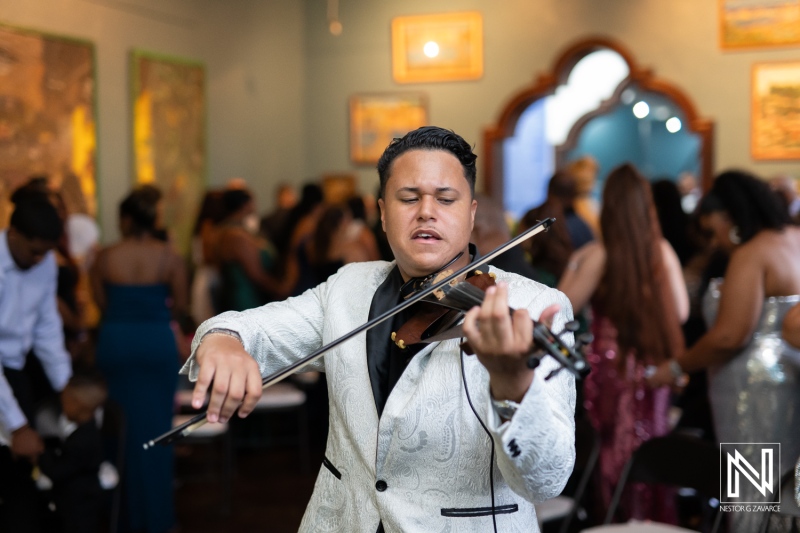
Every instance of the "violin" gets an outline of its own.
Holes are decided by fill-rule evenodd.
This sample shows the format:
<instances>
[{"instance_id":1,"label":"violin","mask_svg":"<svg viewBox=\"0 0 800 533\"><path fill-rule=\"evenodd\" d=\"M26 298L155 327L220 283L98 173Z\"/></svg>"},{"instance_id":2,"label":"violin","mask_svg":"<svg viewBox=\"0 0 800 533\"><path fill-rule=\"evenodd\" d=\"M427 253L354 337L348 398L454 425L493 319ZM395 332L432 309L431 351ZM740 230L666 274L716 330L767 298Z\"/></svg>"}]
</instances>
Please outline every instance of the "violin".
<instances>
[{"instance_id":1,"label":"violin","mask_svg":"<svg viewBox=\"0 0 800 533\"><path fill-rule=\"evenodd\" d=\"M456 324L471 308L482 305L486 288L495 285L495 275L476 270L462 282L453 281L431 294L418 304L420 309L392 335L392 339L399 348L404 349L408 346L419 343L429 343L463 337L461 326ZM574 320L567 323L561 332L555 334L543 323L534 321L532 352L528 356L527 365L531 370L538 367L542 358L548 355L557 360L561 366L549 373L544 380L549 380L565 368L578 379L583 379L589 374L590 368L582 352L583 348L592 342L593 336L588 333L581 334L575 341L574 346L570 346L561 339L562 334L576 332L581 325ZM466 340L461 344L462 350L469 355L475 354ZM438 276L450 274L448 270Z\"/></svg>"},{"instance_id":2,"label":"violin","mask_svg":"<svg viewBox=\"0 0 800 533\"><path fill-rule=\"evenodd\" d=\"M301 368L317 360L329 351L357 335L371 329L421 301L445 309L440 319L451 310L461 314L483 301L483 290L471 283L458 280L520 243L548 229L556 221L552 217L539 222L521 234L470 264L454 272L429 276L420 287L400 304L320 348L307 356L262 379L262 388L266 388L284 379ZM552 378L560 369L566 368L578 377L586 376L589 367L580 351L568 346L560 337L566 332L577 330L577 322L568 324L564 331L554 335L544 324L536 323L534 327L534 351L528 359L528 367L535 368L544 356L550 355L560 363L561 367L550 374L547 379ZM207 412L203 412L169 431L143 444L145 450L157 444L166 445L189 434L206 423ZM437 335L427 337L424 341L436 343L438 335L452 335L444 338L460 337L458 327L453 327L459 317L452 314L446 324L441 322ZM488 283L484 278L482 283Z\"/></svg>"}]
</instances>

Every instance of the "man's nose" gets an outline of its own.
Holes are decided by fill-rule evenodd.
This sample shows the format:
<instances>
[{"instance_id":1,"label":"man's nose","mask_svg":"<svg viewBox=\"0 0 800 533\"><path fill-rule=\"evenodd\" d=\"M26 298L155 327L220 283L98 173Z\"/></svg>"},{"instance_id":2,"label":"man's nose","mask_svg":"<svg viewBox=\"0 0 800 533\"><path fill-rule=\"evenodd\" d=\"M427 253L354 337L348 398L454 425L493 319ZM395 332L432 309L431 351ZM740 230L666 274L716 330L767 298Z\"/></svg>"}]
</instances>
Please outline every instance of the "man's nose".
<instances>
[{"instance_id":1,"label":"man's nose","mask_svg":"<svg viewBox=\"0 0 800 533\"><path fill-rule=\"evenodd\" d=\"M423 195L420 200L419 205L418 214L418 218L423 220L427 220L431 219L436 218L436 208L437 206L435 198L431 196Z\"/></svg>"}]
</instances>

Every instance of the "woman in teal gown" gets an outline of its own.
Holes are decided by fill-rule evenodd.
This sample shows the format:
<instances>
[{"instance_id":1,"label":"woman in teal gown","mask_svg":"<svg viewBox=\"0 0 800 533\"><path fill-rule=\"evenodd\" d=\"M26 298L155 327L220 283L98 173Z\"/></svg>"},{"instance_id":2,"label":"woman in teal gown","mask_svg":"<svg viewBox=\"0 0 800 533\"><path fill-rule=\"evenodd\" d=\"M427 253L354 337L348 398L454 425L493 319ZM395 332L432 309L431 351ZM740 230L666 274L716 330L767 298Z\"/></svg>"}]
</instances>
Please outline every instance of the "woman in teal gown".
<instances>
[{"instance_id":1,"label":"woman in teal gown","mask_svg":"<svg viewBox=\"0 0 800 533\"><path fill-rule=\"evenodd\" d=\"M95 296L103 312L96 351L96 363L107 379L110 398L120 405L124 413L126 425L124 445L125 461L122 472L124 502L121 532L167 533L176 526L173 496L173 451L171 447L158 447L145 451L141 444L171 429L179 357L172 322L176 313L186 312L187 285L184 262L167 244L155 237L160 192L153 187L143 186L133 191L120 205L120 227L123 237L121 241L102 250L95 261L92 279Z\"/></svg>"}]
</instances>

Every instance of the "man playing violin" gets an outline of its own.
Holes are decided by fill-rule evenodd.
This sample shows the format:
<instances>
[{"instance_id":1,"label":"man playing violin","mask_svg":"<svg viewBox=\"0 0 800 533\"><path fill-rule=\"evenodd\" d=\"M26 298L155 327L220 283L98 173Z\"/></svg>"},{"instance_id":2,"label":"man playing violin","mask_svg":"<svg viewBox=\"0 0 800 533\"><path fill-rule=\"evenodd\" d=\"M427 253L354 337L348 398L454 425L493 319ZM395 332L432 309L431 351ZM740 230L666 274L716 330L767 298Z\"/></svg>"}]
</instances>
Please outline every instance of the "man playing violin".
<instances>
[{"instance_id":1,"label":"man playing violin","mask_svg":"<svg viewBox=\"0 0 800 533\"><path fill-rule=\"evenodd\" d=\"M330 402L330 426L325 459L299 531L474 531L538 531L533 503L558 495L573 471L575 382L569 372L561 372L548 381L544 379L558 364L547 357L534 372L525 365L532 348L533 317L560 330L572 317L569 301L559 292L519 276L491 268L498 284L487 289L483 304L467 312L462 329L477 357L462 354L459 338L401 349L390 338L414 308L332 349L310 368L326 371ZM227 421L237 409L240 418L249 415L261 394L261 378L281 369L399 304L420 279L444 269L456 270L470 264L475 252L468 243L477 206L474 195L476 157L469 145L452 131L426 126L390 143L379 162L381 221L397 261L349 264L317 287L297 297L239 313L227 312L200 325L190 358L183 370L196 380L192 405L201 407L209 388L208 421Z\"/></svg>"}]
</instances>

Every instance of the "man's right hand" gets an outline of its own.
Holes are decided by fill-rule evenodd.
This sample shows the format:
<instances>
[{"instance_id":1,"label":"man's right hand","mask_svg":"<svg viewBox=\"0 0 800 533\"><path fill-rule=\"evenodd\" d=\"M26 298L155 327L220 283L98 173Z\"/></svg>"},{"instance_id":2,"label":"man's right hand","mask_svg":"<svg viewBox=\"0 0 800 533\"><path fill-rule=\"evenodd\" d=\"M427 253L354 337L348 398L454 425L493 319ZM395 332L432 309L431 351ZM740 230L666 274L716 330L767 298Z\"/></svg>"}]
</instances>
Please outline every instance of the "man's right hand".
<instances>
[{"instance_id":1,"label":"man's right hand","mask_svg":"<svg viewBox=\"0 0 800 533\"><path fill-rule=\"evenodd\" d=\"M262 392L262 377L257 363L244 349L241 343L231 336L212 333L203 339L195 354L195 359L200 368L192 399L192 406L198 409L202 407L209 387L211 387L211 395L207 410L207 421L212 422L226 422L237 409L240 417L244 418L253 410Z\"/></svg>"},{"instance_id":2,"label":"man's right hand","mask_svg":"<svg viewBox=\"0 0 800 533\"><path fill-rule=\"evenodd\" d=\"M38 457L43 453L44 449L43 441L37 432L28 425L24 425L11 433L11 446L10 450L13 457L24 457L30 460L35 465L38 461Z\"/></svg>"}]
</instances>

